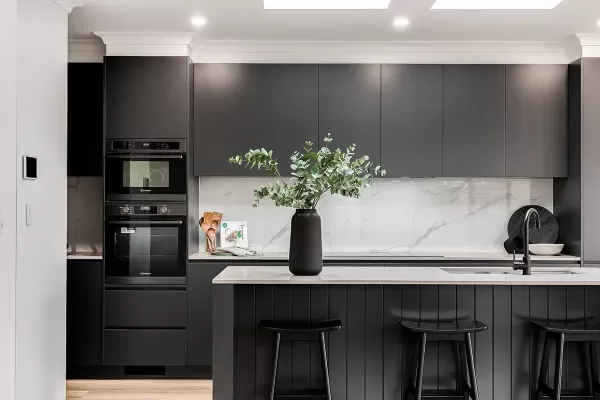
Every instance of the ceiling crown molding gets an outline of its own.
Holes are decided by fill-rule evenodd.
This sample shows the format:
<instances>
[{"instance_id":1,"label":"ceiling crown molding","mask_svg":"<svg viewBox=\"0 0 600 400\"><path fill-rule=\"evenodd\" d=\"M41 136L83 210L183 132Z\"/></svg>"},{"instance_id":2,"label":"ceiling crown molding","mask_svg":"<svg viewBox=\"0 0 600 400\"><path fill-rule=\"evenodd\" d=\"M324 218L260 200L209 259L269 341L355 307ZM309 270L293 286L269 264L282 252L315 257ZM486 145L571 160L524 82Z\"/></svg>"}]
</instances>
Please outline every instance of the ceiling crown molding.
<instances>
[{"instance_id":1,"label":"ceiling crown molding","mask_svg":"<svg viewBox=\"0 0 600 400\"><path fill-rule=\"evenodd\" d=\"M52 0L67 12L67 13L71 13L73 9L73 8L83 6L83 0Z\"/></svg>"},{"instance_id":2,"label":"ceiling crown molding","mask_svg":"<svg viewBox=\"0 0 600 400\"><path fill-rule=\"evenodd\" d=\"M600 33L579 33L573 35L567 39L567 44L569 53L573 60L584 57L600 57Z\"/></svg>"},{"instance_id":3,"label":"ceiling crown molding","mask_svg":"<svg viewBox=\"0 0 600 400\"><path fill-rule=\"evenodd\" d=\"M100 37L106 46L106 56L191 56L190 44L195 34L188 32L94 32L94 34Z\"/></svg>"},{"instance_id":4,"label":"ceiling crown molding","mask_svg":"<svg viewBox=\"0 0 600 400\"><path fill-rule=\"evenodd\" d=\"M103 63L106 52L105 46L100 39L96 38L97 39L70 39L68 49L68 62L73 63Z\"/></svg>"},{"instance_id":5,"label":"ceiling crown molding","mask_svg":"<svg viewBox=\"0 0 600 400\"><path fill-rule=\"evenodd\" d=\"M511 42L451 41L357 42L319 42L297 41L202 41L194 44L193 49L192 60L197 63L384 63L443 64L462 63L491 64L562 64L570 62L565 54L563 42Z\"/></svg>"}]
</instances>

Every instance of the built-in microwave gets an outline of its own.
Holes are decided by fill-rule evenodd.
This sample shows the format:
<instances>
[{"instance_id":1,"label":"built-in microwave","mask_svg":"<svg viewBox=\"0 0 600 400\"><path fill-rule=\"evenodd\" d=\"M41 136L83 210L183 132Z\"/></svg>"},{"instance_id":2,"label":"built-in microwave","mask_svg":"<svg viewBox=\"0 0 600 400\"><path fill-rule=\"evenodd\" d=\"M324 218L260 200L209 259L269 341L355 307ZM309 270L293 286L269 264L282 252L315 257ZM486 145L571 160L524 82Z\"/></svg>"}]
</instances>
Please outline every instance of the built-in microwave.
<instances>
[{"instance_id":1,"label":"built-in microwave","mask_svg":"<svg viewBox=\"0 0 600 400\"><path fill-rule=\"evenodd\" d=\"M105 193L106 201L162 201L185 202L187 197L187 175L186 140L121 140L109 139L106 144L105 169Z\"/></svg>"}]
</instances>

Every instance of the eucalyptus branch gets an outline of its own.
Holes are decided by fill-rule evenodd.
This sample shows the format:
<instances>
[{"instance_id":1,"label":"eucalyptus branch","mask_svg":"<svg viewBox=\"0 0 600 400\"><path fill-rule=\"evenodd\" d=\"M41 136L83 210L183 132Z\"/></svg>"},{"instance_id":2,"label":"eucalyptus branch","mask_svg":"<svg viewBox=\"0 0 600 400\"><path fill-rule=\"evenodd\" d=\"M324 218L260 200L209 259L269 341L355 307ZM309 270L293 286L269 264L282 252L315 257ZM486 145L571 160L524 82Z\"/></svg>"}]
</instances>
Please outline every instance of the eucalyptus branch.
<instances>
[{"instance_id":1,"label":"eucalyptus branch","mask_svg":"<svg viewBox=\"0 0 600 400\"><path fill-rule=\"evenodd\" d=\"M278 178L279 182L260 187L254 191L255 201L255 207L263 198L270 198L278 206L301 208L315 208L324 195L328 192L345 196L359 198L361 189L368 187L375 176L385 176L385 171L379 166L373 167L368 156L354 158L356 145L352 144L343 151L339 149L331 150L329 146L333 139L328 134L323 140L325 145L317 151L313 151L313 143L309 141L305 142L304 153L294 152L290 158L291 162L292 177L289 184L282 177L279 170L277 161L273 159L273 151L268 151L263 148L249 150L243 157L239 155L230 158L228 162L240 165L245 163L246 167L264 169L274 176Z\"/></svg>"}]
</instances>

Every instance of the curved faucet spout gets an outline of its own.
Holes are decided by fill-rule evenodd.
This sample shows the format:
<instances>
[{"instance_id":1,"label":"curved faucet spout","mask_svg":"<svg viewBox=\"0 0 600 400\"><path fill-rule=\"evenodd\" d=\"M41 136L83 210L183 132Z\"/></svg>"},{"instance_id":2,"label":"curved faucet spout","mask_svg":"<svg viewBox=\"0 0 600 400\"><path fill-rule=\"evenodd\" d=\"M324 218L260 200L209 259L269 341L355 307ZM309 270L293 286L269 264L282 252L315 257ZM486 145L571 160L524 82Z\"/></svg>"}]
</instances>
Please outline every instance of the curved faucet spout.
<instances>
[{"instance_id":1,"label":"curved faucet spout","mask_svg":"<svg viewBox=\"0 0 600 400\"><path fill-rule=\"evenodd\" d=\"M523 270L523 275L531 275L531 260L529 248L530 240L530 230L531 220L534 216L535 229L540 229L541 225L540 217L538 211L534 208L530 208L526 213L524 220L525 238L524 245L524 249L523 264L516 264L512 267L516 270Z\"/></svg>"}]
</instances>

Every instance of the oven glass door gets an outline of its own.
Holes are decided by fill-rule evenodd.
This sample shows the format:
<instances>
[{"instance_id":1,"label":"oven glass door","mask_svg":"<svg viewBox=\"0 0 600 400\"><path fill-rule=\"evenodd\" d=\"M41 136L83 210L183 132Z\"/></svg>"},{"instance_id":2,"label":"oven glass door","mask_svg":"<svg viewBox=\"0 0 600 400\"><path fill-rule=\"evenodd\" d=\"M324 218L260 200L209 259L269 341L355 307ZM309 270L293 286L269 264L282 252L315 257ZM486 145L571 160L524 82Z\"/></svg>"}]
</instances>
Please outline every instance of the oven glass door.
<instances>
[{"instance_id":1,"label":"oven glass door","mask_svg":"<svg viewBox=\"0 0 600 400\"><path fill-rule=\"evenodd\" d=\"M106 159L106 171L105 178L107 196L115 195L120 196L177 195L185 195L187 190L186 177L187 168L185 155L179 154L173 155L107 154Z\"/></svg>"},{"instance_id":2,"label":"oven glass door","mask_svg":"<svg viewBox=\"0 0 600 400\"><path fill-rule=\"evenodd\" d=\"M109 220L106 224L105 231L106 277L152 278L161 277L186 277L186 227L183 218L155 221L149 219L119 220Z\"/></svg>"}]
</instances>

